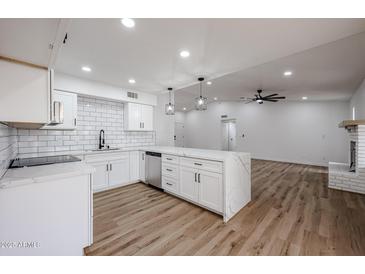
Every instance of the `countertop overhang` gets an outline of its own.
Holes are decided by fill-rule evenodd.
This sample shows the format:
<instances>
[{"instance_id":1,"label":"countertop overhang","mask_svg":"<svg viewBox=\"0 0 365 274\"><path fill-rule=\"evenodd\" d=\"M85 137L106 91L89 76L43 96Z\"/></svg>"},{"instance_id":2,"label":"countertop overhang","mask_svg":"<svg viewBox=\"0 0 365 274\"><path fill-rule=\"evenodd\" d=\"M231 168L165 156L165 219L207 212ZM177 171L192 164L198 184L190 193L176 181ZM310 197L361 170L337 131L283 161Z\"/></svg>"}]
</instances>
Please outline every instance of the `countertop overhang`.
<instances>
[{"instance_id":1,"label":"countertop overhang","mask_svg":"<svg viewBox=\"0 0 365 274\"><path fill-rule=\"evenodd\" d=\"M356 126L361 125L365 125L365 120L345 120L343 121L339 124L340 129L341 128L353 127Z\"/></svg>"}]
</instances>

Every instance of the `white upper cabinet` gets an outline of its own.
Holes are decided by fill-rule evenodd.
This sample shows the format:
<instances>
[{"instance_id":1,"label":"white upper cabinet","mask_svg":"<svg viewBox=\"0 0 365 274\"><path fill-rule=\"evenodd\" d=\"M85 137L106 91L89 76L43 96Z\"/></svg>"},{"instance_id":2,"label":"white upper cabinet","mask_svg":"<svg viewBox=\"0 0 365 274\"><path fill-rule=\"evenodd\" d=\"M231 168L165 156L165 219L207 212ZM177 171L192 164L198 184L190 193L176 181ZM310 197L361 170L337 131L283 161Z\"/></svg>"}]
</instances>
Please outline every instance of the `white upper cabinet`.
<instances>
[{"instance_id":1,"label":"white upper cabinet","mask_svg":"<svg viewBox=\"0 0 365 274\"><path fill-rule=\"evenodd\" d=\"M153 131L153 108L152 106L133 103L126 103L124 106L124 129L128 131Z\"/></svg>"},{"instance_id":2,"label":"white upper cabinet","mask_svg":"<svg viewBox=\"0 0 365 274\"><path fill-rule=\"evenodd\" d=\"M52 71L45 68L16 61L10 61L5 58L0 58L0 121L5 122L13 126L18 127L40 128L41 126L50 122L50 95L52 79Z\"/></svg>"},{"instance_id":3,"label":"white upper cabinet","mask_svg":"<svg viewBox=\"0 0 365 274\"><path fill-rule=\"evenodd\" d=\"M44 126L42 129L72 130L76 129L77 121L77 94L66 92L55 90L52 93L52 104L59 103L61 103L63 109L62 110L62 118L61 116L62 123L58 124Z\"/></svg>"},{"instance_id":4,"label":"white upper cabinet","mask_svg":"<svg viewBox=\"0 0 365 274\"><path fill-rule=\"evenodd\" d=\"M153 107L148 105L141 105L141 115L142 129L146 131L152 131L153 129Z\"/></svg>"}]
</instances>

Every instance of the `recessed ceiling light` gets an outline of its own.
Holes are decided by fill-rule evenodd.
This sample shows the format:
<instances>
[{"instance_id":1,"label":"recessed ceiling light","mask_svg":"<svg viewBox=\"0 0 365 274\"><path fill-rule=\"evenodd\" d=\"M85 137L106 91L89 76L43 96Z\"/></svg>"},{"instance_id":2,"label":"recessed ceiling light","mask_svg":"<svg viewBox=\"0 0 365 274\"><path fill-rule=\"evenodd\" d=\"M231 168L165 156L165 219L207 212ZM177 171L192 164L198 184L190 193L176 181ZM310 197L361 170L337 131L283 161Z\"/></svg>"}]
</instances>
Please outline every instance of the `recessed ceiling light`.
<instances>
[{"instance_id":1,"label":"recessed ceiling light","mask_svg":"<svg viewBox=\"0 0 365 274\"><path fill-rule=\"evenodd\" d=\"M82 70L87 72L91 72L91 68L86 66L84 66L83 65Z\"/></svg>"},{"instance_id":2,"label":"recessed ceiling light","mask_svg":"<svg viewBox=\"0 0 365 274\"><path fill-rule=\"evenodd\" d=\"M186 111L186 107L183 107L183 110Z\"/></svg>"},{"instance_id":3,"label":"recessed ceiling light","mask_svg":"<svg viewBox=\"0 0 365 274\"><path fill-rule=\"evenodd\" d=\"M282 74L285 76L287 76L287 77L292 75L293 74L292 71L286 71Z\"/></svg>"},{"instance_id":4,"label":"recessed ceiling light","mask_svg":"<svg viewBox=\"0 0 365 274\"><path fill-rule=\"evenodd\" d=\"M307 100L309 98L307 96L303 96L302 99L303 100Z\"/></svg>"},{"instance_id":5,"label":"recessed ceiling light","mask_svg":"<svg viewBox=\"0 0 365 274\"><path fill-rule=\"evenodd\" d=\"M135 23L133 19L129 18L124 18L120 20L122 21L121 22L125 27L129 28L133 28L135 25Z\"/></svg>"},{"instance_id":6,"label":"recessed ceiling light","mask_svg":"<svg viewBox=\"0 0 365 274\"><path fill-rule=\"evenodd\" d=\"M130 79L127 81L131 84L135 84L136 83L135 79Z\"/></svg>"},{"instance_id":7,"label":"recessed ceiling light","mask_svg":"<svg viewBox=\"0 0 365 274\"><path fill-rule=\"evenodd\" d=\"M208 80L207 85L212 85L212 83L213 82L209 81Z\"/></svg>"},{"instance_id":8,"label":"recessed ceiling light","mask_svg":"<svg viewBox=\"0 0 365 274\"><path fill-rule=\"evenodd\" d=\"M185 50L184 50L180 52L180 56L183 58L186 58L190 56L190 52Z\"/></svg>"},{"instance_id":9,"label":"recessed ceiling light","mask_svg":"<svg viewBox=\"0 0 365 274\"><path fill-rule=\"evenodd\" d=\"M216 101L219 99L216 97L212 98Z\"/></svg>"}]
</instances>

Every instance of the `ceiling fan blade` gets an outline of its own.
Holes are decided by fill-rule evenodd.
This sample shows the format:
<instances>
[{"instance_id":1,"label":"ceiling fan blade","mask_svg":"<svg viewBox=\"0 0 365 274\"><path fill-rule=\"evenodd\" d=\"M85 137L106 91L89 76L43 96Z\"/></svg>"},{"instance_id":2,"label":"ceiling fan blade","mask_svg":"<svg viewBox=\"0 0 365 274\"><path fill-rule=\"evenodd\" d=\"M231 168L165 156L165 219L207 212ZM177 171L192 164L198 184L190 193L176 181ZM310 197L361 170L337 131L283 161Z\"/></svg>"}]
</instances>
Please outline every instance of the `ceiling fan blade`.
<instances>
[{"instance_id":1,"label":"ceiling fan blade","mask_svg":"<svg viewBox=\"0 0 365 274\"><path fill-rule=\"evenodd\" d=\"M274 102L278 102L278 100L270 99L262 99L263 101Z\"/></svg>"},{"instance_id":2,"label":"ceiling fan blade","mask_svg":"<svg viewBox=\"0 0 365 274\"><path fill-rule=\"evenodd\" d=\"M281 96L279 97L271 97L267 99L284 99L287 97Z\"/></svg>"},{"instance_id":3,"label":"ceiling fan blade","mask_svg":"<svg viewBox=\"0 0 365 274\"><path fill-rule=\"evenodd\" d=\"M263 96L263 98L267 98L279 95L276 93L277 94L266 95L268 96Z\"/></svg>"}]
</instances>

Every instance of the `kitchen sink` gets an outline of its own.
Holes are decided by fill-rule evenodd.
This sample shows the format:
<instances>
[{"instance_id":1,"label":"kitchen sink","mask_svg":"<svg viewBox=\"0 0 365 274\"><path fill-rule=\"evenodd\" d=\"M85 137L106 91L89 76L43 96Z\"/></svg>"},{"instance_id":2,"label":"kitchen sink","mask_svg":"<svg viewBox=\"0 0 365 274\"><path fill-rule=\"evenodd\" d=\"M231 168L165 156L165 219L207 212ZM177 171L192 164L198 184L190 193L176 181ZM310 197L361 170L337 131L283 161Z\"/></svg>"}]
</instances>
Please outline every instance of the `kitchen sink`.
<instances>
[{"instance_id":1,"label":"kitchen sink","mask_svg":"<svg viewBox=\"0 0 365 274\"><path fill-rule=\"evenodd\" d=\"M120 148L101 148L103 149L98 149L90 150L94 152L99 151L111 151L120 150Z\"/></svg>"}]
</instances>

